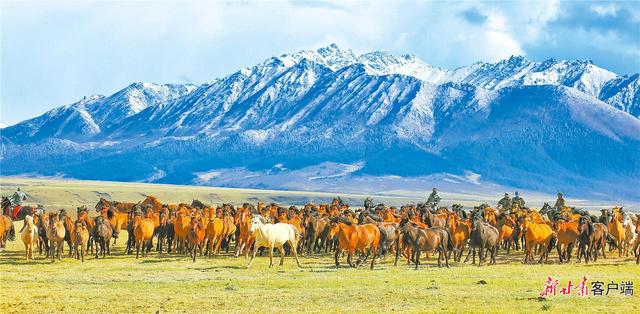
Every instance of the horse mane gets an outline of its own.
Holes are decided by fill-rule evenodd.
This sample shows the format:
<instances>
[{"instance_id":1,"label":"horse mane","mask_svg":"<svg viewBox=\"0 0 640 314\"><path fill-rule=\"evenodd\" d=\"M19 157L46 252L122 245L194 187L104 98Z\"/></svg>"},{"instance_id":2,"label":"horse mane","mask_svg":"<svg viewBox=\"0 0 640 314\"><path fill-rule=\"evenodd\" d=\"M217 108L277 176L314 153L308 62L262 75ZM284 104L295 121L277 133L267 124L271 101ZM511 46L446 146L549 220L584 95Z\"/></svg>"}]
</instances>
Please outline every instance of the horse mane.
<instances>
[{"instance_id":1,"label":"horse mane","mask_svg":"<svg viewBox=\"0 0 640 314\"><path fill-rule=\"evenodd\" d=\"M352 221L351 221L344 217L338 216L333 218L332 218L330 222L333 223L343 223L350 226L352 225Z\"/></svg>"},{"instance_id":2,"label":"horse mane","mask_svg":"<svg viewBox=\"0 0 640 314\"><path fill-rule=\"evenodd\" d=\"M107 217L108 219L112 219L113 218L115 214L113 208L111 207L107 209Z\"/></svg>"},{"instance_id":3,"label":"horse mane","mask_svg":"<svg viewBox=\"0 0 640 314\"><path fill-rule=\"evenodd\" d=\"M379 215L375 214L368 213L367 216L368 216L372 219L379 222L382 222L383 220Z\"/></svg>"}]
</instances>

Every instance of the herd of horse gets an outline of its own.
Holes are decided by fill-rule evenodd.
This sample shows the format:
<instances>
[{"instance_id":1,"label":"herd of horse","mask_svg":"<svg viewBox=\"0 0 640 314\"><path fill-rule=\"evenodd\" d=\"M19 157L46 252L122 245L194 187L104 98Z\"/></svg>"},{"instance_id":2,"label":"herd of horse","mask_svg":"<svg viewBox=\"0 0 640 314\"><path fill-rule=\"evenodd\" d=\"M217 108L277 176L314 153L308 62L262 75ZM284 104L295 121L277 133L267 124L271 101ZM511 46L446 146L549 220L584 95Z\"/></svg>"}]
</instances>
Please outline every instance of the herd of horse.
<instances>
[{"instance_id":1,"label":"herd of horse","mask_svg":"<svg viewBox=\"0 0 640 314\"><path fill-rule=\"evenodd\" d=\"M340 260L344 255L350 267L357 267L371 258L370 267L374 268L376 261L393 254L395 267L401 258L418 268L423 255L438 254L437 263L449 267L449 261L461 262L463 253L467 252L465 263L471 258L474 265L478 254L478 266L488 261L489 265L495 264L498 251L524 250L524 263L533 263L537 255L538 263L546 263L555 246L560 264L569 262L575 253L577 262L589 262L606 257L607 247L609 252L617 250L619 256L635 255L636 263L640 263L640 216L623 211L620 207L602 210L599 217L570 207L552 208L547 204L540 210L515 206L507 211L484 204L467 211L460 204L449 207L432 208L424 204L410 204L398 207L365 203L365 208L353 209L339 198L325 204L283 207L273 203L243 204L237 207L230 204L208 205L196 200L189 204L165 204L152 195L137 203L111 201L101 198L95 206L96 214L92 215L86 207L78 207L75 221L65 210L50 212L30 207L23 207L16 218L25 220L21 231L15 231L11 217L3 215L0 220L0 248L19 232L25 247L26 259L33 259L34 249L53 261L62 259L66 245L69 256L84 260L88 253L98 258L110 255L123 230L127 231L125 254L135 254L137 258L147 256L154 248L157 253L188 255L195 262L197 256L214 256L232 250L232 255L250 257L249 268L256 254L265 250L270 259L269 267L273 266L273 250L278 248L283 265L285 255L292 255L300 267L299 255L327 254L333 252L336 267L340 265Z\"/></svg>"}]
</instances>

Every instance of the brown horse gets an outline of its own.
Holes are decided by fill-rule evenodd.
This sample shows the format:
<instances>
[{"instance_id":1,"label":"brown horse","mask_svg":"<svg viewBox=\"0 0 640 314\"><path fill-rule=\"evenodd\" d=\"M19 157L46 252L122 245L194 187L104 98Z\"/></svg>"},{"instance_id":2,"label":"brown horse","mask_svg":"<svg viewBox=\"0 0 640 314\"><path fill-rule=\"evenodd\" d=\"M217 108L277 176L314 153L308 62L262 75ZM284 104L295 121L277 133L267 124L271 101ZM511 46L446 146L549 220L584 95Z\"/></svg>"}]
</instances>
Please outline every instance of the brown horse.
<instances>
[{"instance_id":1,"label":"brown horse","mask_svg":"<svg viewBox=\"0 0 640 314\"><path fill-rule=\"evenodd\" d=\"M112 208L104 209L102 213L102 216L107 219L110 224L112 228L113 233L112 235L114 239L113 244L114 246L121 230L127 230L130 214L131 213L125 213L117 211L113 206Z\"/></svg>"},{"instance_id":2,"label":"brown horse","mask_svg":"<svg viewBox=\"0 0 640 314\"><path fill-rule=\"evenodd\" d=\"M103 198L101 198L95 206L96 211L99 213L103 212L103 210L108 209L112 209L119 212L123 213L127 213L131 212L136 204L137 203L126 202L110 201Z\"/></svg>"},{"instance_id":3,"label":"brown horse","mask_svg":"<svg viewBox=\"0 0 640 314\"><path fill-rule=\"evenodd\" d=\"M227 227L223 218L222 210L217 210L214 214L210 212L210 216L206 225L205 235L206 241L206 250L205 254L208 256L211 256L219 252L223 237L226 233L225 227Z\"/></svg>"},{"instance_id":4,"label":"brown horse","mask_svg":"<svg viewBox=\"0 0 640 314\"><path fill-rule=\"evenodd\" d=\"M597 261L598 255L598 251L602 249L602 254L606 259L605 252L605 246L608 233L607 227L601 223L593 223L589 217L582 217L579 221L579 227L580 233L578 239L579 246L577 259L579 263L583 256L586 264L592 257L594 261Z\"/></svg>"},{"instance_id":5,"label":"brown horse","mask_svg":"<svg viewBox=\"0 0 640 314\"><path fill-rule=\"evenodd\" d=\"M338 237L339 248L336 252L334 257L337 268L339 265L339 255L346 250L348 254L347 261L351 267L357 267L360 263L365 261L368 256L373 253L371 265L371 270L374 267L380 241L380 232L377 226L372 224L362 225L354 225L352 221L342 217L335 217L330 220L331 229L330 234ZM353 256L357 250L363 253L356 263L352 262Z\"/></svg>"},{"instance_id":6,"label":"brown horse","mask_svg":"<svg viewBox=\"0 0 640 314\"><path fill-rule=\"evenodd\" d=\"M419 268L421 251L429 252L438 250L438 267L442 267L441 262L443 255L445 260L445 266L449 268L448 260L449 258L449 251L454 249L453 240L448 230L442 227L420 228L414 223L405 218L402 221L398 230L399 236L398 243L410 247L412 252L410 258L415 264L415 269ZM396 258L394 264L397 264L401 251L398 247L396 251Z\"/></svg>"},{"instance_id":7,"label":"brown horse","mask_svg":"<svg viewBox=\"0 0 640 314\"><path fill-rule=\"evenodd\" d=\"M98 245L103 258L104 258L106 254L110 255L110 240L112 236L113 232L112 228L109 222L102 216L98 216L95 220L95 224L92 236L96 244L95 255L97 259L99 255L98 250Z\"/></svg>"},{"instance_id":8,"label":"brown horse","mask_svg":"<svg viewBox=\"0 0 640 314\"><path fill-rule=\"evenodd\" d=\"M501 244L506 248L507 254L510 252L511 245L514 244L514 238L513 240L514 230L516 226L516 223L512 216L505 213L501 213L497 216L496 227L499 232L499 239L498 237L499 244Z\"/></svg>"},{"instance_id":9,"label":"brown horse","mask_svg":"<svg viewBox=\"0 0 640 314\"><path fill-rule=\"evenodd\" d=\"M72 239L74 246L75 255L77 259L81 259L82 262L84 262L84 257L87 252L87 244L89 240L89 232L87 228L86 223L82 220L77 219L75 223Z\"/></svg>"},{"instance_id":10,"label":"brown horse","mask_svg":"<svg viewBox=\"0 0 640 314\"><path fill-rule=\"evenodd\" d=\"M557 249L560 263L565 262L569 262L571 258L573 248L577 242L580 233L578 221L565 221L561 219L554 223L554 228L556 232L557 236Z\"/></svg>"},{"instance_id":11,"label":"brown horse","mask_svg":"<svg viewBox=\"0 0 640 314\"><path fill-rule=\"evenodd\" d=\"M245 257L248 257L249 250L253 242L252 235L249 230L251 226L251 214L248 210L238 211L238 216L236 217L236 221L239 230L239 234L236 240L236 246L235 257L238 257L245 250Z\"/></svg>"},{"instance_id":12,"label":"brown horse","mask_svg":"<svg viewBox=\"0 0 640 314\"><path fill-rule=\"evenodd\" d=\"M48 220L49 216L45 215L43 211L33 216L34 220L34 224L35 224L38 230L38 247L40 255L46 254L48 258L49 251L49 242L47 238L47 233L46 231L49 224Z\"/></svg>"},{"instance_id":13,"label":"brown horse","mask_svg":"<svg viewBox=\"0 0 640 314\"><path fill-rule=\"evenodd\" d=\"M11 222L10 218L8 221L10 221L7 223L4 218L8 216L3 215L1 216L0 217L0 248L4 248L6 245L6 241L7 235L9 232L10 227L11 229Z\"/></svg>"},{"instance_id":14,"label":"brown horse","mask_svg":"<svg viewBox=\"0 0 640 314\"><path fill-rule=\"evenodd\" d=\"M95 220L89 218L87 209L85 208L78 208L77 215L77 219L83 222L86 228L89 233L89 237L88 242L87 244L90 249L90 253L91 251L92 255L94 250L93 237L95 225Z\"/></svg>"},{"instance_id":15,"label":"brown horse","mask_svg":"<svg viewBox=\"0 0 640 314\"><path fill-rule=\"evenodd\" d=\"M139 256L140 250L142 247L142 253L143 257L147 255L150 248L154 230L154 224L152 219L148 218L143 218L140 216L135 216L133 219L133 231L135 239L136 247L136 260Z\"/></svg>"},{"instance_id":16,"label":"brown horse","mask_svg":"<svg viewBox=\"0 0 640 314\"><path fill-rule=\"evenodd\" d=\"M72 219L67 213L65 209L61 209L59 212L58 217L60 221L62 221L63 224L65 228L65 237L64 239L67 244L69 248L69 257L73 256L74 252L73 247L73 238L72 240L75 225L73 220ZM64 249L62 247L62 253L64 253Z\"/></svg>"},{"instance_id":17,"label":"brown horse","mask_svg":"<svg viewBox=\"0 0 640 314\"><path fill-rule=\"evenodd\" d=\"M64 222L59 220L58 216L54 213L50 213L49 218L49 225L47 231L47 238L49 239L50 243L49 247L50 249L49 255L54 262L56 254L60 261L62 257L62 251L64 243L66 231L64 224Z\"/></svg>"},{"instance_id":18,"label":"brown horse","mask_svg":"<svg viewBox=\"0 0 640 314\"><path fill-rule=\"evenodd\" d=\"M155 196L149 195L141 203L141 205L145 207L150 206L154 212L158 213L163 207L163 205Z\"/></svg>"},{"instance_id":19,"label":"brown horse","mask_svg":"<svg viewBox=\"0 0 640 314\"><path fill-rule=\"evenodd\" d=\"M33 246L37 244L38 238L38 233L37 226L33 222L33 217L28 215L24 219L25 226L23 229L21 237L25 248L26 260L33 260Z\"/></svg>"},{"instance_id":20,"label":"brown horse","mask_svg":"<svg viewBox=\"0 0 640 314\"><path fill-rule=\"evenodd\" d=\"M425 219L426 224L430 227L439 227L446 228L447 220L447 214L439 214L435 215L431 213L430 209L425 209L423 218Z\"/></svg>"},{"instance_id":21,"label":"brown horse","mask_svg":"<svg viewBox=\"0 0 640 314\"><path fill-rule=\"evenodd\" d=\"M449 228L453 242L453 247L454 261L460 261L464 248L468 241L471 231L471 225L469 221L462 221L459 216L460 215L456 212L450 215L449 224Z\"/></svg>"},{"instance_id":22,"label":"brown horse","mask_svg":"<svg viewBox=\"0 0 640 314\"><path fill-rule=\"evenodd\" d=\"M485 249L491 254L490 257L489 265L497 263L495 259L497 252L499 234L498 230L493 226L488 223L482 221L481 215L475 215L472 221L472 227L469 239L469 253L474 253L473 254L473 259L472 263L475 263L475 250L478 249L479 257L479 261L478 266L481 266L483 261L486 259L485 255ZM465 258L465 262L469 259L469 255Z\"/></svg>"},{"instance_id":23,"label":"brown horse","mask_svg":"<svg viewBox=\"0 0 640 314\"><path fill-rule=\"evenodd\" d=\"M533 261L534 254L533 252L535 247L539 245L540 257L538 263L542 263L543 259L547 262L549 253L557 240L557 236L550 226L546 224L535 223L528 217L523 217L521 220L522 229L525 235L525 258L524 262L525 264Z\"/></svg>"},{"instance_id":24,"label":"brown horse","mask_svg":"<svg viewBox=\"0 0 640 314\"><path fill-rule=\"evenodd\" d=\"M619 211L614 210L611 218L607 225L609 233L615 240L616 245L619 253L619 256L622 257L622 251L624 244L624 240L626 236L626 232L623 226L622 222L623 218Z\"/></svg>"},{"instance_id":25,"label":"brown horse","mask_svg":"<svg viewBox=\"0 0 640 314\"><path fill-rule=\"evenodd\" d=\"M187 235L189 231L190 217L186 215L184 211L179 211L175 220L173 226L174 226L175 242L175 251L179 254L184 254L187 239Z\"/></svg>"},{"instance_id":26,"label":"brown horse","mask_svg":"<svg viewBox=\"0 0 640 314\"><path fill-rule=\"evenodd\" d=\"M304 221L306 232L303 241L306 247L306 253L309 257L313 252L313 251L319 248L320 236L321 233L325 227L329 222L327 218L319 217L309 212L305 212Z\"/></svg>"},{"instance_id":27,"label":"brown horse","mask_svg":"<svg viewBox=\"0 0 640 314\"><path fill-rule=\"evenodd\" d=\"M190 220L189 227L187 236L189 251L194 263L196 260L197 250L199 249L200 256L203 254L203 250L205 235L205 227L202 222L202 218L198 215L196 215Z\"/></svg>"}]
</instances>

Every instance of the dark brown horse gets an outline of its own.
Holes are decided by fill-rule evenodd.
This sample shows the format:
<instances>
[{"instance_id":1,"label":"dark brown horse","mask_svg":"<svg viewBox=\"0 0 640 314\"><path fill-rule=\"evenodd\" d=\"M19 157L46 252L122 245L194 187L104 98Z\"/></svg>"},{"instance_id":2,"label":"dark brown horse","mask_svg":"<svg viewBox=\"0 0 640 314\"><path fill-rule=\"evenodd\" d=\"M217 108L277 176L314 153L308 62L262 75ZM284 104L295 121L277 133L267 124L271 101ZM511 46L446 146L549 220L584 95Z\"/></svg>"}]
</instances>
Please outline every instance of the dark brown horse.
<instances>
[{"instance_id":1,"label":"dark brown horse","mask_svg":"<svg viewBox=\"0 0 640 314\"><path fill-rule=\"evenodd\" d=\"M603 258L605 258L605 246L608 233L607 227L602 223L594 223L587 217L582 217L579 222L578 249L578 254L577 259L579 263L583 256L586 264L591 258L595 262L598 257L598 250L602 251Z\"/></svg>"},{"instance_id":2,"label":"dark brown horse","mask_svg":"<svg viewBox=\"0 0 640 314\"><path fill-rule=\"evenodd\" d=\"M319 217L315 214L309 212L305 212L304 221L305 227L304 248L308 256L312 255L312 253L320 248L321 240L321 236L322 232L328 224L329 220L323 217Z\"/></svg>"},{"instance_id":3,"label":"dark brown horse","mask_svg":"<svg viewBox=\"0 0 640 314\"><path fill-rule=\"evenodd\" d=\"M411 248L411 259L415 264L415 269L419 268L421 251L430 252L436 250L438 251L438 267L441 267L441 260L444 255L446 268L449 268L448 260L450 251L454 249L453 242L450 232L446 229L441 227L436 227L423 229L418 227L419 226L405 217L401 222L398 231L398 243ZM399 258L401 250L399 246L396 250L396 256L394 264L395 266Z\"/></svg>"},{"instance_id":4,"label":"dark brown horse","mask_svg":"<svg viewBox=\"0 0 640 314\"><path fill-rule=\"evenodd\" d=\"M473 253L473 259L472 263L475 264L475 257L476 249L479 249L479 261L478 266L480 266L485 259L485 249L491 253L489 265L496 263L495 258L497 251L499 233L497 229L489 224L482 221L481 215L476 215L473 220L471 233L469 237L469 252L464 262L467 262L471 253Z\"/></svg>"},{"instance_id":5,"label":"dark brown horse","mask_svg":"<svg viewBox=\"0 0 640 314\"><path fill-rule=\"evenodd\" d=\"M96 244L95 256L97 259L99 255L98 248L99 248L103 258L104 258L106 254L110 255L110 242L113 232L112 228L110 224L107 219L101 216L97 216L94 221L93 236L94 241Z\"/></svg>"},{"instance_id":6,"label":"dark brown horse","mask_svg":"<svg viewBox=\"0 0 640 314\"><path fill-rule=\"evenodd\" d=\"M65 235L64 240L67 244L69 248L69 256L73 256L74 252L73 248L73 244L72 237L74 232L75 226L74 222L71 218L67 213L65 209L61 209L58 214L58 218L64 225L65 231L66 231Z\"/></svg>"}]
</instances>

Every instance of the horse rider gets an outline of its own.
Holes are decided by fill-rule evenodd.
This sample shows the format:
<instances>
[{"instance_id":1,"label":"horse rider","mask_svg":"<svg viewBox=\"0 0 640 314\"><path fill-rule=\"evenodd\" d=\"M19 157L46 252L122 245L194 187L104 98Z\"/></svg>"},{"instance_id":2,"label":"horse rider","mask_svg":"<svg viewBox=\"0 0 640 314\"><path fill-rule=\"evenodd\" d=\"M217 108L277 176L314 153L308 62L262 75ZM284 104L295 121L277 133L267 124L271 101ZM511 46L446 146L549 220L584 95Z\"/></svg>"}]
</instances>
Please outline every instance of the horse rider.
<instances>
[{"instance_id":1,"label":"horse rider","mask_svg":"<svg viewBox=\"0 0 640 314\"><path fill-rule=\"evenodd\" d=\"M514 198L512 200L512 206L515 206L517 203L520 208L524 208L525 206L525 202L523 198L519 196L519 192L516 191L515 194Z\"/></svg>"},{"instance_id":2,"label":"horse rider","mask_svg":"<svg viewBox=\"0 0 640 314\"><path fill-rule=\"evenodd\" d=\"M373 207L373 199L369 197L365 197L367 198L364 201L364 207L367 211L371 212L371 211Z\"/></svg>"},{"instance_id":3,"label":"horse rider","mask_svg":"<svg viewBox=\"0 0 640 314\"><path fill-rule=\"evenodd\" d=\"M563 197L563 193L559 192L557 195L557 199L554 205L554 208L557 210L559 210L566 206L565 201Z\"/></svg>"},{"instance_id":4,"label":"horse rider","mask_svg":"<svg viewBox=\"0 0 640 314\"><path fill-rule=\"evenodd\" d=\"M432 191L427 200L427 205L433 209L437 206L441 199L437 192L437 189L433 187Z\"/></svg>"},{"instance_id":5,"label":"horse rider","mask_svg":"<svg viewBox=\"0 0 640 314\"><path fill-rule=\"evenodd\" d=\"M510 212L512 208L512 201L508 193L505 193L503 198L498 201L498 205L500 206L503 211L508 211Z\"/></svg>"},{"instance_id":6,"label":"horse rider","mask_svg":"<svg viewBox=\"0 0 640 314\"><path fill-rule=\"evenodd\" d=\"M11 199L13 206L15 206L12 213L12 218L15 219L20 211L22 204L23 201L27 200L27 197L25 193L21 191L22 190L18 187L16 192L12 195Z\"/></svg>"}]
</instances>

